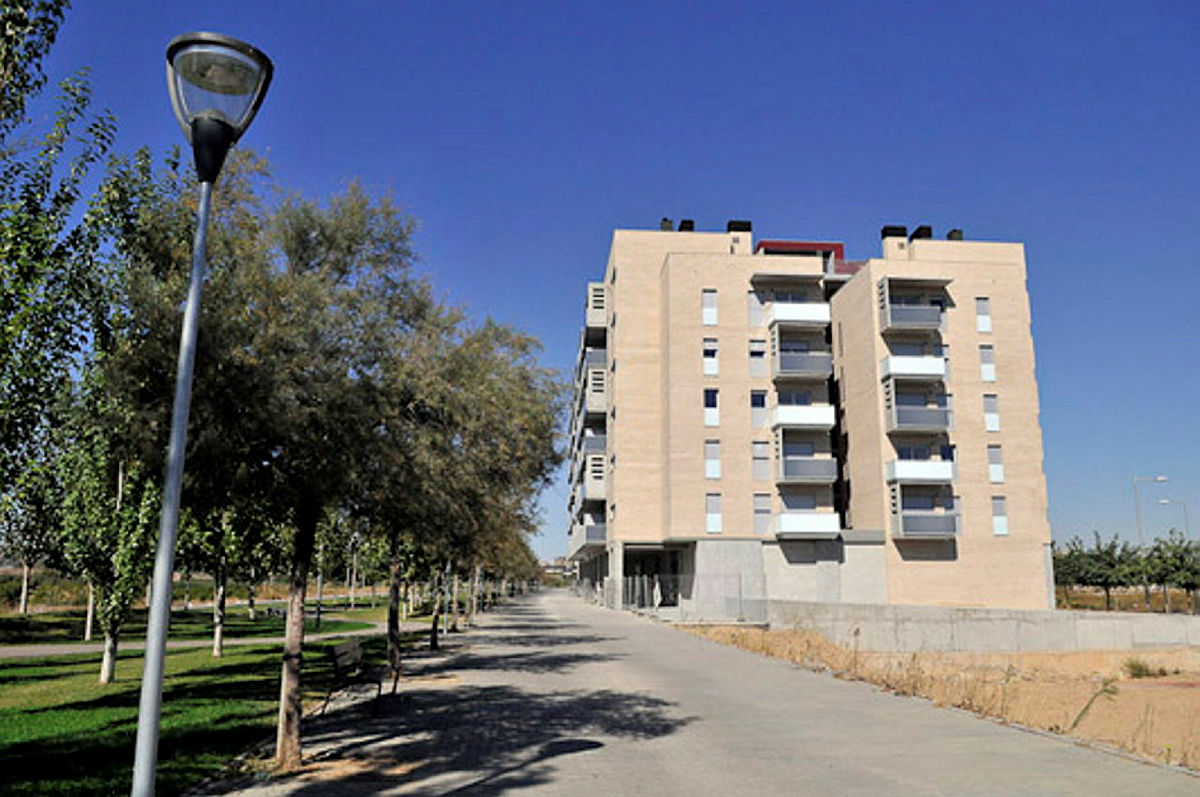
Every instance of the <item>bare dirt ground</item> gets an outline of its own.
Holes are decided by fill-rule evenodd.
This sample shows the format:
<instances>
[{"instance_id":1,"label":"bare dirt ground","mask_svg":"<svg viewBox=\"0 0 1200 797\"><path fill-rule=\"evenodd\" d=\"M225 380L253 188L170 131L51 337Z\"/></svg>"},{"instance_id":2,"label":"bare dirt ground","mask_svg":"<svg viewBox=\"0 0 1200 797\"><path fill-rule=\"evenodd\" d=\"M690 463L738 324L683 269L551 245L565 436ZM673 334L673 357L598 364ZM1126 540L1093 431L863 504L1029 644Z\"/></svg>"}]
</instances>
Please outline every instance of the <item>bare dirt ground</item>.
<instances>
[{"instance_id":1,"label":"bare dirt ground","mask_svg":"<svg viewBox=\"0 0 1200 797\"><path fill-rule=\"evenodd\" d=\"M814 632L719 626L689 626L684 629L713 640L813 668L829 670L839 677L868 681L898 694L924 697L939 705L952 706L1017 724L1116 747L1151 760L1200 770L1200 649L991 654L925 652L906 654L855 652L832 644ZM1133 678L1131 671L1150 674Z\"/></svg>"}]
</instances>

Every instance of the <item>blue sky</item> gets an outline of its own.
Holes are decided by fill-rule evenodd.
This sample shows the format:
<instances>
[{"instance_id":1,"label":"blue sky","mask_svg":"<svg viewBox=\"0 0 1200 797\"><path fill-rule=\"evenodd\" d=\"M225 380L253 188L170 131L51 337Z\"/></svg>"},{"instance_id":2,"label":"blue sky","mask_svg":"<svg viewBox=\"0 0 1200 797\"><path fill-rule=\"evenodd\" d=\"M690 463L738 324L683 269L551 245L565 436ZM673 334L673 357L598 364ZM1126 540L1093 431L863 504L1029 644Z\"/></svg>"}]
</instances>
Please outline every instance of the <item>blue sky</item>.
<instances>
[{"instance_id":1,"label":"blue sky","mask_svg":"<svg viewBox=\"0 0 1200 797\"><path fill-rule=\"evenodd\" d=\"M1200 433L1196 425L1200 217L1200 6L1193 2L754 3L588 2L134 2L76 2L48 64L53 79L88 65L98 101L118 115L118 149L181 143L165 92L164 51L170 37L191 30L216 30L251 41L274 58L277 79L244 144L268 152L282 183L312 196L327 196L358 176L374 192L390 191L420 223L422 267L449 301L529 330L545 341L545 364L568 371L574 358L586 282L601 275L613 227L654 227L661 216L695 218L700 229L720 229L728 218L752 218L757 237L843 240L852 259L877 255L879 227L888 223L962 227L970 238L1026 242L1052 524L1057 540L1096 529L1135 536L1131 476L1164 473L1171 483L1141 487L1148 534L1182 522L1179 507L1157 505L1159 496L1186 501L1200 525ZM545 532L534 545L543 557L565 552L565 488L559 483L545 494Z\"/></svg>"}]
</instances>

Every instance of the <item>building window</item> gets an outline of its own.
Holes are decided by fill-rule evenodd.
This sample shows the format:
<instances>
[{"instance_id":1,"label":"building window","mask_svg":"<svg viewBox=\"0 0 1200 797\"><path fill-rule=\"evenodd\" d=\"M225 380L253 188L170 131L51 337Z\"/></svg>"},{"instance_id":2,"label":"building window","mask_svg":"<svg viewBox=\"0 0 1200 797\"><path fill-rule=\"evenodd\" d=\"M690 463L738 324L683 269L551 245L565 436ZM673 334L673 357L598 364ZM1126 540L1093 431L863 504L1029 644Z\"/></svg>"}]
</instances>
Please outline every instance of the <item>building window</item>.
<instances>
[{"instance_id":1,"label":"building window","mask_svg":"<svg viewBox=\"0 0 1200 797\"><path fill-rule=\"evenodd\" d=\"M763 481L770 479L770 446L768 442L754 441L751 443L752 449L752 479Z\"/></svg>"},{"instance_id":2,"label":"building window","mask_svg":"<svg viewBox=\"0 0 1200 797\"><path fill-rule=\"evenodd\" d=\"M755 533L762 535L770 533L771 519L771 498L770 494L757 493L753 495L753 528Z\"/></svg>"},{"instance_id":3,"label":"building window","mask_svg":"<svg viewBox=\"0 0 1200 797\"><path fill-rule=\"evenodd\" d=\"M803 491L787 490L781 492L781 499L786 511L790 512L803 511L812 511L817 509L817 501L815 493L810 491Z\"/></svg>"},{"instance_id":4,"label":"building window","mask_svg":"<svg viewBox=\"0 0 1200 797\"><path fill-rule=\"evenodd\" d=\"M703 374L706 376L717 376L719 372L718 349L718 343L717 339L711 338L705 338L703 342Z\"/></svg>"},{"instance_id":5,"label":"building window","mask_svg":"<svg viewBox=\"0 0 1200 797\"><path fill-rule=\"evenodd\" d=\"M1009 532L1006 504L1006 498L1003 496L992 496L992 509L993 531L995 536L1008 536Z\"/></svg>"},{"instance_id":6,"label":"building window","mask_svg":"<svg viewBox=\"0 0 1200 797\"><path fill-rule=\"evenodd\" d=\"M720 424L718 402L718 390L714 388L704 389L704 420L705 426L717 426Z\"/></svg>"},{"instance_id":7,"label":"building window","mask_svg":"<svg viewBox=\"0 0 1200 797\"><path fill-rule=\"evenodd\" d=\"M761 327L763 323L764 311L764 303L762 293L752 290L747 293L747 316L748 326L752 328Z\"/></svg>"},{"instance_id":8,"label":"building window","mask_svg":"<svg viewBox=\"0 0 1200 797\"><path fill-rule=\"evenodd\" d=\"M800 390L780 390L778 394L778 404L782 406L807 406L812 404L812 396L810 391Z\"/></svg>"},{"instance_id":9,"label":"building window","mask_svg":"<svg viewBox=\"0 0 1200 797\"><path fill-rule=\"evenodd\" d=\"M981 369L981 380L985 382L996 382L995 354L993 345L980 345L979 350Z\"/></svg>"},{"instance_id":10,"label":"building window","mask_svg":"<svg viewBox=\"0 0 1200 797\"><path fill-rule=\"evenodd\" d=\"M985 426L985 430L991 432L1000 431L999 398L997 394L985 394L983 397L983 402Z\"/></svg>"},{"instance_id":11,"label":"building window","mask_svg":"<svg viewBox=\"0 0 1200 797\"><path fill-rule=\"evenodd\" d=\"M721 493L707 493L705 503L706 511L706 531L709 533L720 533L722 530L722 518Z\"/></svg>"},{"instance_id":12,"label":"building window","mask_svg":"<svg viewBox=\"0 0 1200 797\"><path fill-rule=\"evenodd\" d=\"M767 420L767 392L755 390L750 392L751 422L752 428L762 428L766 426Z\"/></svg>"},{"instance_id":13,"label":"building window","mask_svg":"<svg viewBox=\"0 0 1200 797\"><path fill-rule=\"evenodd\" d=\"M992 483L1003 483L1005 479L1004 474L1004 468L1002 458L1002 450L1000 445L988 445L987 449L989 480Z\"/></svg>"},{"instance_id":14,"label":"building window","mask_svg":"<svg viewBox=\"0 0 1200 797\"><path fill-rule=\"evenodd\" d=\"M993 329L990 307L990 299L987 297L978 297L975 299L977 323L977 330L982 333L991 333Z\"/></svg>"},{"instance_id":15,"label":"building window","mask_svg":"<svg viewBox=\"0 0 1200 797\"><path fill-rule=\"evenodd\" d=\"M702 289L702 323L705 325L718 325L717 291L715 289Z\"/></svg>"},{"instance_id":16,"label":"building window","mask_svg":"<svg viewBox=\"0 0 1200 797\"><path fill-rule=\"evenodd\" d=\"M931 459L932 455L932 448L928 445L904 444L896 445L897 459L907 461L926 461Z\"/></svg>"},{"instance_id":17,"label":"building window","mask_svg":"<svg viewBox=\"0 0 1200 797\"><path fill-rule=\"evenodd\" d=\"M766 361L767 345L765 340L749 340L749 377L767 377L767 366Z\"/></svg>"},{"instance_id":18,"label":"building window","mask_svg":"<svg viewBox=\"0 0 1200 797\"><path fill-rule=\"evenodd\" d=\"M705 475L706 479L719 479L721 476L721 459L720 442L716 440L707 440L704 445Z\"/></svg>"}]
</instances>

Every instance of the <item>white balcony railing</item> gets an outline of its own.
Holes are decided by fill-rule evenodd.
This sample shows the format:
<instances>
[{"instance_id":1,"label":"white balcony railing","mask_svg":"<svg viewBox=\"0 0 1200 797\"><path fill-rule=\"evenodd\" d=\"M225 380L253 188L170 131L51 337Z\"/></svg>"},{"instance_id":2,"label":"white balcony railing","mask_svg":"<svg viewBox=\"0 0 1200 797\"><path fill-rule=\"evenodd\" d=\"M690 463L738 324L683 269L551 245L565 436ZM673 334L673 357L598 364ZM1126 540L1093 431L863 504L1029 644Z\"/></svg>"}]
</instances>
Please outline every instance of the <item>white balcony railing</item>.
<instances>
[{"instance_id":1,"label":"white balcony railing","mask_svg":"<svg viewBox=\"0 0 1200 797\"><path fill-rule=\"evenodd\" d=\"M924 483L931 484L953 482L955 475L955 462L947 460L890 460L886 466L887 482L918 484Z\"/></svg>"},{"instance_id":2,"label":"white balcony railing","mask_svg":"<svg viewBox=\"0 0 1200 797\"><path fill-rule=\"evenodd\" d=\"M893 536L909 539L951 539L958 533L960 517L957 510L944 512L904 510L893 515Z\"/></svg>"},{"instance_id":3,"label":"white balcony railing","mask_svg":"<svg viewBox=\"0 0 1200 797\"><path fill-rule=\"evenodd\" d=\"M785 427L790 428L825 429L832 428L835 422L835 408L830 405L778 405L771 410L771 424L773 428Z\"/></svg>"},{"instance_id":4,"label":"white balcony railing","mask_svg":"<svg viewBox=\"0 0 1200 797\"><path fill-rule=\"evenodd\" d=\"M919 356L893 355L884 358L881 362L881 378L911 378L944 380L947 375L947 363L944 356Z\"/></svg>"},{"instance_id":5,"label":"white balcony railing","mask_svg":"<svg viewBox=\"0 0 1200 797\"><path fill-rule=\"evenodd\" d=\"M777 481L781 483L810 483L815 484L830 483L836 480L838 473L837 460L830 458L800 457L784 458L780 463L779 475Z\"/></svg>"},{"instance_id":6,"label":"white balcony railing","mask_svg":"<svg viewBox=\"0 0 1200 797\"><path fill-rule=\"evenodd\" d=\"M772 302L767 310L766 318L768 326L779 325L783 326L822 327L831 323L830 305L823 302Z\"/></svg>"},{"instance_id":7,"label":"white balcony railing","mask_svg":"<svg viewBox=\"0 0 1200 797\"><path fill-rule=\"evenodd\" d=\"M780 537L798 539L830 539L835 537L841 532L839 515L833 512L813 512L790 512L776 513L774 521L775 534Z\"/></svg>"}]
</instances>

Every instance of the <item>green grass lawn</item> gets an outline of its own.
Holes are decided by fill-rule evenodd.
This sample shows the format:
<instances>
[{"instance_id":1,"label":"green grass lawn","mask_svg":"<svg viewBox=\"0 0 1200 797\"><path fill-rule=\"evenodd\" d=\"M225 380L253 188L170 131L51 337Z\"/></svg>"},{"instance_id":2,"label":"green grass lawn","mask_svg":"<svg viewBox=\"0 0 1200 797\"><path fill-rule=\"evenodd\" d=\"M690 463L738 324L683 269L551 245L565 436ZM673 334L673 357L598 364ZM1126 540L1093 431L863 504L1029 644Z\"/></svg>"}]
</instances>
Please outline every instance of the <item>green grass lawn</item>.
<instances>
[{"instance_id":1,"label":"green grass lawn","mask_svg":"<svg viewBox=\"0 0 1200 797\"><path fill-rule=\"evenodd\" d=\"M85 614L81 609L28 615L0 615L0 645L15 644L82 642ZM225 621L225 635L227 639L261 636L281 636L284 632L284 618L268 617L260 608L256 621L250 622L243 606L227 611ZM173 640L211 638L213 625L211 609L194 609L186 612L181 610L172 611L169 639ZM371 628L371 621L365 618L341 620L326 614L322 620L320 632L343 632ZM132 612L121 633L121 642L143 639L145 633L146 610L139 609ZM311 617L306 620L306 634L317 630ZM94 639L99 642L102 638L97 627Z\"/></svg>"},{"instance_id":2,"label":"green grass lawn","mask_svg":"<svg viewBox=\"0 0 1200 797\"><path fill-rule=\"evenodd\" d=\"M129 794L142 663L139 651L119 655L116 683L102 686L96 683L99 664L97 654L0 661L0 793L19 795L92 795ZM273 734L277 713L280 663L278 646L248 645L228 648L225 657L215 660L207 649L167 651L157 793L163 795L180 793L218 771L234 756ZM306 645L303 682L306 700L323 700L331 673L320 648L337 643L335 639ZM368 659L380 663L385 656L382 636L363 640Z\"/></svg>"}]
</instances>

